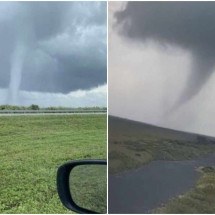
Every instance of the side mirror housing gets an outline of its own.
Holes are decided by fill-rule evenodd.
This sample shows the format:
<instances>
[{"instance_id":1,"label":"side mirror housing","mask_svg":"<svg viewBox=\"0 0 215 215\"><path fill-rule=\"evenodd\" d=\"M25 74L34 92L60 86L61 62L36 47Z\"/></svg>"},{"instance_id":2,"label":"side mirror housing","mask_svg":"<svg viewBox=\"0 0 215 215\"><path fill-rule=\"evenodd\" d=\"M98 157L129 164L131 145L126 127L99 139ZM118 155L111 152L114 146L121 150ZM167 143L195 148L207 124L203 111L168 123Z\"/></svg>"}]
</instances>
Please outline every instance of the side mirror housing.
<instances>
[{"instance_id":1,"label":"side mirror housing","mask_svg":"<svg viewBox=\"0 0 215 215\"><path fill-rule=\"evenodd\" d=\"M106 214L107 212L107 160L79 160L77 161L73 161L66 163L58 168L57 175L57 190L61 201L65 207L78 213L95 213Z\"/></svg>"}]
</instances>

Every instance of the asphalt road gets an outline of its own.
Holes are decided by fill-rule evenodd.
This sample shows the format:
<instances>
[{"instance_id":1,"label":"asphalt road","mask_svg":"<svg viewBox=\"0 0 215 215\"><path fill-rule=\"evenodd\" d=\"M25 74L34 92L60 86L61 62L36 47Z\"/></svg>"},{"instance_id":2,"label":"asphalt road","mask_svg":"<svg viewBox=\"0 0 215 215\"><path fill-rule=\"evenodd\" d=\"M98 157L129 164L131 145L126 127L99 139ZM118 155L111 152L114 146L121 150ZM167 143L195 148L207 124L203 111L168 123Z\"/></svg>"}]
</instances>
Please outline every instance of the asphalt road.
<instances>
[{"instance_id":1,"label":"asphalt road","mask_svg":"<svg viewBox=\"0 0 215 215\"><path fill-rule=\"evenodd\" d=\"M172 198L182 194L186 192L194 186L200 175L200 173L195 169L200 166L215 165L215 154L200 159L185 161L153 161L144 167L129 171L116 175L109 175L109 213L119 213L123 214L130 213L128 214L139 213L151 213L152 210L160 206L165 203Z\"/></svg>"}]
</instances>

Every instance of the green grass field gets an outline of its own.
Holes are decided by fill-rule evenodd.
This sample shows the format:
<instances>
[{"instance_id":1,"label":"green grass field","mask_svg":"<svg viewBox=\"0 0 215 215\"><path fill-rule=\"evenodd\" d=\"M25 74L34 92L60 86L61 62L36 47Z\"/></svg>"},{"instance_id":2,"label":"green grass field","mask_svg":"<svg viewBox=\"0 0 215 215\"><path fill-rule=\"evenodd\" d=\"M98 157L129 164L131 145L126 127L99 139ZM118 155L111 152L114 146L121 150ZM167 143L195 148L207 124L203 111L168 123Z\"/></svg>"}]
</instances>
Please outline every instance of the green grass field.
<instances>
[{"instance_id":1,"label":"green grass field","mask_svg":"<svg viewBox=\"0 0 215 215\"><path fill-rule=\"evenodd\" d=\"M182 195L171 200L164 206L160 208L155 210L154 213L169 214L214 214L215 210L215 168L211 167L204 167L206 168L202 168L202 175L201 177L194 188L188 192L183 195Z\"/></svg>"},{"instance_id":2,"label":"green grass field","mask_svg":"<svg viewBox=\"0 0 215 215\"><path fill-rule=\"evenodd\" d=\"M69 160L96 158L106 159L106 115L62 115L60 116L22 116L0 117L0 207L0 213L73 213L63 207L58 197L56 189L56 173L58 166Z\"/></svg>"}]
</instances>

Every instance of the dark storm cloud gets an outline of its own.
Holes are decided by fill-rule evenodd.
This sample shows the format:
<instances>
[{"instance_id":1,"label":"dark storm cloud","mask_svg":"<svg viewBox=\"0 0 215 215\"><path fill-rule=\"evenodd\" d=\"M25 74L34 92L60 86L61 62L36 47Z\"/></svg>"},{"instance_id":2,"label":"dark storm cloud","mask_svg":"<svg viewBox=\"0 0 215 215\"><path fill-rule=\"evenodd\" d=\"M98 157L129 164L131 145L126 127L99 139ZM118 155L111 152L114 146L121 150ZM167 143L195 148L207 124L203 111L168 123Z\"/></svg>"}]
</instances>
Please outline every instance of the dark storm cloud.
<instances>
[{"instance_id":1,"label":"dark storm cloud","mask_svg":"<svg viewBox=\"0 0 215 215\"><path fill-rule=\"evenodd\" d=\"M77 53L69 55L58 55L53 59L58 59L55 61L47 56L40 56L46 58L50 58L41 64L45 64L34 73L27 72L34 69L33 66L37 67L37 63L33 63L25 68L23 76L24 76L26 80L33 80L32 82L22 81L22 85L25 89L34 91L38 91L38 86L40 87L40 91L47 91L48 88L52 92L68 92L75 89L88 89L99 84L103 84L106 80L106 68L105 55L101 56L105 59L101 59L97 56L96 58L94 54L88 55L92 52L89 50L85 50L86 52L79 55ZM46 72L40 71L45 70Z\"/></svg>"},{"instance_id":2,"label":"dark storm cloud","mask_svg":"<svg viewBox=\"0 0 215 215\"><path fill-rule=\"evenodd\" d=\"M0 87L10 87L10 85L18 85L12 88L12 92L18 89L31 91L60 92L64 93L79 89L87 89L106 83L106 2L0 2L0 66ZM14 68L12 67L20 67L20 69ZM19 82L20 76L22 80Z\"/></svg>"},{"instance_id":3,"label":"dark storm cloud","mask_svg":"<svg viewBox=\"0 0 215 215\"><path fill-rule=\"evenodd\" d=\"M215 17L215 2L205 2L200 2L129 2L124 10L116 13L117 22L121 33L125 36L129 38L143 42L153 41L163 45L170 44L188 50L192 55L193 66L191 74L187 81L187 85L177 103L175 106L182 104L197 95L212 74L215 60L215 27L214 23Z\"/></svg>"}]
</instances>

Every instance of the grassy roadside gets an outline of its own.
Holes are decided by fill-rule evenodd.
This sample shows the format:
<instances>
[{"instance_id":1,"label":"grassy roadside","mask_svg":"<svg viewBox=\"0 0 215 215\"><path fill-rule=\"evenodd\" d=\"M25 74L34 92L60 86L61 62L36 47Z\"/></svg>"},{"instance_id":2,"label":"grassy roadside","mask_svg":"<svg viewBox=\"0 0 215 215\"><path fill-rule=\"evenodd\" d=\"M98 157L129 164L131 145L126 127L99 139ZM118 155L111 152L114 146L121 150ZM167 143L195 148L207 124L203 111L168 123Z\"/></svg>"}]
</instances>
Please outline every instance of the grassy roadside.
<instances>
[{"instance_id":1,"label":"grassy roadside","mask_svg":"<svg viewBox=\"0 0 215 215\"><path fill-rule=\"evenodd\" d=\"M56 171L58 166L69 160L95 158L106 158L106 115L66 115L64 116L22 116L0 117L0 161L1 165L0 172L0 213L71 213L71 211L66 210L62 205L58 198L56 190Z\"/></svg>"},{"instance_id":2,"label":"grassy roadside","mask_svg":"<svg viewBox=\"0 0 215 215\"><path fill-rule=\"evenodd\" d=\"M205 155L215 151L215 145L205 145L203 144L196 147L195 143L189 142L184 142L169 140L158 140L143 139L139 140L132 140L123 142L119 141L110 142L109 149L112 148L109 151L109 169L112 174L140 167L154 160L187 160Z\"/></svg>"},{"instance_id":3,"label":"grassy roadside","mask_svg":"<svg viewBox=\"0 0 215 215\"><path fill-rule=\"evenodd\" d=\"M200 135L192 134L154 126L129 120L109 116L109 172L113 174L128 170L136 168L146 164L154 160L186 160L199 157L210 153L215 152L215 141L208 138Z\"/></svg>"},{"instance_id":4,"label":"grassy roadside","mask_svg":"<svg viewBox=\"0 0 215 215\"><path fill-rule=\"evenodd\" d=\"M153 213L170 214L214 214L215 212L215 168L211 167L206 167L201 169L202 173L202 175L195 187L195 188L181 196L175 198L171 200L165 205L164 206L153 211Z\"/></svg>"}]
</instances>

